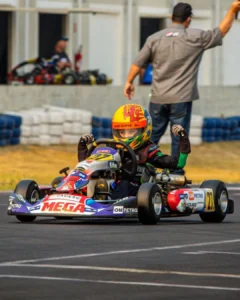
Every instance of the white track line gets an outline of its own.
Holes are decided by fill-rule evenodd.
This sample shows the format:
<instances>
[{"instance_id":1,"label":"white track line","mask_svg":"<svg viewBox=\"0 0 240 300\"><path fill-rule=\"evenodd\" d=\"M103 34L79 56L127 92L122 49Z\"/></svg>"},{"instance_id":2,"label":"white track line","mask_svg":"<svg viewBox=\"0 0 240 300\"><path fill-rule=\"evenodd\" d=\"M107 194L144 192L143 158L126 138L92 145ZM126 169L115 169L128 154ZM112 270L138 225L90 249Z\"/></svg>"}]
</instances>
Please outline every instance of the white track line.
<instances>
[{"instance_id":1,"label":"white track line","mask_svg":"<svg viewBox=\"0 0 240 300\"><path fill-rule=\"evenodd\" d=\"M240 279L240 274L235 274L207 273L185 272L180 271L158 270L137 269L131 268L127 268L105 267L94 266L74 265L65 265L45 264L7 264L9 265L4 265L0 267L18 267L25 268L23 267L44 268L60 269L79 270L86 270L103 271L132 273L143 274L143 273L148 274L152 274L173 275L189 276L206 277L216 277Z\"/></svg>"},{"instance_id":2,"label":"white track line","mask_svg":"<svg viewBox=\"0 0 240 300\"><path fill-rule=\"evenodd\" d=\"M134 282L118 281L96 280L92 280L84 279L70 278L58 277L36 276L32 276L12 275L8 275L0 274L0 278L24 279L30 279L45 280L52 281L50 280L61 281L79 282L96 283L106 284L125 285L131 285L144 286L165 287L175 287L179 288L196 289L215 290L236 291L240 291L240 288L221 287L217 286L204 286L192 285L170 284L163 283L145 282Z\"/></svg>"},{"instance_id":3,"label":"white track line","mask_svg":"<svg viewBox=\"0 0 240 300\"><path fill-rule=\"evenodd\" d=\"M215 251L198 251L194 252L183 252L183 254L199 255L208 254L217 254L232 255L240 255L240 253L238 252L231 252Z\"/></svg>"},{"instance_id":4,"label":"white track line","mask_svg":"<svg viewBox=\"0 0 240 300\"><path fill-rule=\"evenodd\" d=\"M82 254L67 256L54 257L44 258L25 260L21 260L2 263L0 263L0 267L2 265L8 264L33 263L41 261L53 261L67 259L93 257L111 255L123 254L128 253L132 253L143 252L154 251L158 250L159 251L163 250L178 249L192 247L197 247L206 246L217 245L235 243L239 243L240 239L235 239L233 240L227 240L212 242L197 243L193 244L177 245L161 247L146 248L140 249L112 251L95 253Z\"/></svg>"}]
</instances>

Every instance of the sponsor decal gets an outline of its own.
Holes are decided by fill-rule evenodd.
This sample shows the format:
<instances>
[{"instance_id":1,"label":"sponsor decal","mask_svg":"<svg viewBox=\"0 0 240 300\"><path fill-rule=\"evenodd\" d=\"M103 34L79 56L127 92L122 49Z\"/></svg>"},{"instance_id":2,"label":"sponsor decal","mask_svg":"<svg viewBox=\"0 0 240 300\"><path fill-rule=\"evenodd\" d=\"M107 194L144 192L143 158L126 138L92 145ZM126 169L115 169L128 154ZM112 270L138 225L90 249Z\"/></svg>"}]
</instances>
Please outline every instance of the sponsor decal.
<instances>
[{"instance_id":1,"label":"sponsor decal","mask_svg":"<svg viewBox=\"0 0 240 300\"><path fill-rule=\"evenodd\" d=\"M191 191L186 191L183 193L187 195L187 199L191 201L195 200L194 199L194 192L190 190Z\"/></svg>"},{"instance_id":2,"label":"sponsor decal","mask_svg":"<svg viewBox=\"0 0 240 300\"><path fill-rule=\"evenodd\" d=\"M24 203L25 203L24 197L20 194L16 194L17 199Z\"/></svg>"},{"instance_id":3,"label":"sponsor decal","mask_svg":"<svg viewBox=\"0 0 240 300\"><path fill-rule=\"evenodd\" d=\"M49 202L47 201L43 203L41 210L43 212L59 212L78 213L84 213L85 206L86 205L82 203L68 202L64 202L58 201L54 202L54 201Z\"/></svg>"},{"instance_id":4,"label":"sponsor decal","mask_svg":"<svg viewBox=\"0 0 240 300\"><path fill-rule=\"evenodd\" d=\"M124 208L123 212L131 215L134 214L138 213L138 209L136 208Z\"/></svg>"},{"instance_id":5,"label":"sponsor decal","mask_svg":"<svg viewBox=\"0 0 240 300\"><path fill-rule=\"evenodd\" d=\"M29 211L33 211L38 210L42 207L39 205L38 206L32 207L27 207Z\"/></svg>"},{"instance_id":6,"label":"sponsor decal","mask_svg":"<svg viewBox=\"0 0 240 300\"><path fill-rule=\"evenodd\" d=\"M204 192L199 190L200 191L194 191L194 197L197 199L204 199Z\"/></svg>"},{"instance_id":7,"label":"sponsor decal","mask_svg":"<svg viewBox=\"0 0 240 300\"><path fill-rule=\"evenodd\" d=\"M179 204L176 206L178 207L176 207L179 212L184 212L184 211L186 207L186 201L187 200L184 199L180 200Z\"/></svg>"},{"instance_id":8,"label":"sponsor decal","mask_svg":"<svg viewBox=\"0 0 240 300\"><path fill-rule=\"evenodd\" d=\"M169 32L164 36L171 37L179 36L179 32Z\"/></svg>"},{"instance_id":9,"label":"sponsor decal","mask_svg":"<svg viewBox=\"0 0 240 300\"><path fill-rule=\"evenodd\" d=\"M51 200L70 200L77 201L81 200L82 197L80 196L71 195L67 194L52 194L54 195L50 195L46 201Z\"/></svg>"},{"instance_id":10,"label":"sponsor decal","mask_svg":"<svg viewBox=\"0 0 240 300\"><path fill-rule=\"evenodd\" d=\"M95 154L96 153L110 153L112 152L108 149L99 149L101 150L96 150Z\"/></svg>"},{"instance_id":11,"label":"sponsor decal","mask_svg":"<svg viewBox=\"0 0 240 300\"><path fill-rule=\"evenodd\" d=\"M12 204L9 206L13 209L17 209L21 208L22 205L18 204Z\"/></svg>"},{"instance_id":12,"label":"sponsor decal","mask_svg":"<svg viewBox=\"0 0 240 300\"><path fill-rule=\"evenodd\" d=\"M109 168L114 169L118 169L118 166L117 162L113 161L110 161L109 164Z\"/></svg>"},{"instance_id":13,"label":"sponsor decal","mask_svg":"<svg viewBox=\"0 0 240 300\"><path fill-rule=\"evenodd\" d=\"M113 160L113 155L108 153L97 153L95 154L94 154L89 157L88 158L88 159L93 160L99 160L104 161Z\"/></svg>"},{"instance_id":14,"label":"sponsor decal","mask_svg":"<svg viewBox=\"0 0 240 300\"><path fill-rule=\"evenodd\" d=\"M188 195L186 194L181 194L179 196L181 201L182 200L187 200L188 199Z\"/></svg>"},{"instance_id":15,"label":"sponsor decal","mask_svg":"<svg viewBox=\"0 0 240 300\"><path fill-rule=\"evenodd\" d=\"M122 214L123 212L123 206L115 206L113 209L113 214Z\"/></svg>"},{"instance_id":16,"label":"sponsor decal","mask_svg":"<svg viewBox=\"0 0 240 300\"><path fill-rule=\"evenodd\" d=\"M132 214L136 214L138 211L138 209L136 208L125 208L122 206L115 206L113 210L113 213L116 214L120 214L124 213L132 215Z\"/></svg>"}]
</instances>

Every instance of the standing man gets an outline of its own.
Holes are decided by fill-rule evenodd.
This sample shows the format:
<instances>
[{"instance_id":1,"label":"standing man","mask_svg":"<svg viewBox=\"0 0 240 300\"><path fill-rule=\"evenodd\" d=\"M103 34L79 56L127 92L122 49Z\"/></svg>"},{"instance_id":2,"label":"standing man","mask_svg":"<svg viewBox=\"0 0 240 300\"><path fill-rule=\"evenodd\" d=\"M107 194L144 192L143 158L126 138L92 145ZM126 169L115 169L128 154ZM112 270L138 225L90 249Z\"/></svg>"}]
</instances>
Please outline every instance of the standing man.
<instances>
[{"instance_id":1,"label":"standing man","mask_svg":"<svg viewBox=\"0 0 240 300\"><path fill-rule=\"evenodd\" d=\"M189 134L192 107L192 101L199 98L197 83L197 78L199 67L204 51L222 44L222 39L227 33L231 27L236 15L240 9L240 1L234 1L231 6L228 12L218 27L207 31L196 29L189 29L193 14L191 5L187 3L179 3L174 6L172 17L172 24L167 28L149 36L136 58L130 69L124 89L125 96L130 100L134 93L134 87L133 82L136 76L146 67L148 63L152 63L153 69L153 74L151 94L151 98L149 108L153 123L153 129L152 138L153 142L157 144L164 133L169 122L171 126L175 124L180 124L185 130ZM178 138L171 134L172 140L172 156L177 156L178 150Z\"/></svg>"}]
</instances>

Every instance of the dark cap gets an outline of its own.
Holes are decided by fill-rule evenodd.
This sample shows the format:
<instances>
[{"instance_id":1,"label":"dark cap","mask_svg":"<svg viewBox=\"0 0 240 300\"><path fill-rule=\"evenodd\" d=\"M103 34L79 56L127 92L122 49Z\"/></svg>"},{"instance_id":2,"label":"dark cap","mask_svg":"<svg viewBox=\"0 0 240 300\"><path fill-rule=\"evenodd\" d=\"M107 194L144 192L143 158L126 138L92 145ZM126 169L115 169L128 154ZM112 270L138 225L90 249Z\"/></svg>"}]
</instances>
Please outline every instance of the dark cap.
<instances>
[{"instance_id":1,"label":"dark cap","mask_svg":"<svg viewBox=\"0 0 240 300\"><path fill-rule=\"evenodd\" d=\"M61 36L59 40L62 41L60 40L67 41L69 40L68 37L65 36Z\"/></svg>"},{"instance_id":2,"label":"dark cap","mask_svg":"<svg viewBox=\"0 0 240 300\"><path fill-rule=\"evenodd\" d=\"M173 9L173 20L180 21L184 22L187 18L193 16L192 10L192 6L190 4L186 3L179 2L181 3L176 4Z\"/></svg>"}]
</instances>

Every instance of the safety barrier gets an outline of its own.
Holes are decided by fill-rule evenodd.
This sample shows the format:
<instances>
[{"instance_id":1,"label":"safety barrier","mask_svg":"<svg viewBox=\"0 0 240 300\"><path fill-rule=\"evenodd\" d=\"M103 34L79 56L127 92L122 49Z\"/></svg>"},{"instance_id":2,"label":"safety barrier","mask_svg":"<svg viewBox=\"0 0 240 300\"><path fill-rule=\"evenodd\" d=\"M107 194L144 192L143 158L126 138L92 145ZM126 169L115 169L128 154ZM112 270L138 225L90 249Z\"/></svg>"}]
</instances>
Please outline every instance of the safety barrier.
<instances>
[{"instance_id":1,"label":"safety barrier","mask_svg":"<svg viewBox=\"0 0 240 300\"><path fill-rule=\"evenodd\" d=\"M20 143L23 144L49 145L54 144L77 144L81 135L85 133L91 133L92 128L91 124L92 118L91 112L85 110L79 109L64 108L53 106L46 105L41 108L37 108L25 111L15 112L8 112L8 115L17 116L21 117L22 121L21 130Z\"/></svg>"},{"instance_id":2,"label":"safety barrier","mask_svg":"<svg viewBox=\"0 0 240 300\"><path fill-rule=\"evenodd\" d=\"M21 130L20 127L22 123L22 118L17 116L13 116L5 114L1 114L0 117L0 146L12 145L16 145L20 143Z\"/></svg>"},{"instance_id":3,"label":"safety barrier","mask_svg":"<svg viewBox=\"0 0 240 300\"><path fill-rule=\"evenodd\" d=\"M112 138L111 122L111 118L102 118L95 116L93 116L92 121L92 133L96 139L101 138ZM190 132L190 136L191 144L198 145L202 143L202 135L203 117L199 115L192 115L191 125ZM170 127L169 125L165 133L162 137L159 142L161 144L170 144L171 142L171 138Z\"/></svg>"},{"instance_id":4,"label":"safety barrier","mask_svg":"<svg viewBox=\"0 0 240 300\"><path fill-rule=\"evenodd\" d=\"M204 118L203 128L202 133L202 137L203 141L207 142L228 141L240 140L240 116L232 116L234 117L224 118Z\"/></svg>"},{"instance_id":5,"label":"safety barrier","mask_svg":"<svg viewBox=\"0 0 240 300\"><path fill-rule=\"evenodd\" d=\"M89 111L81 109L66 108L48 105L44 105L43 107L34 109L16 112L10 111L0 115L0 146L23 144L49 145L54 144L77 144L81 135L88 133L92 133L96 139L103 138L112 138L112 131L111 126L112 122L111 118L106 118L95 116ZM198 145L203 142L231 141L240 140L240 116L236 116L225 118L215 118L203 117L199 115L192 115L190 133L190 140L192 145ZM168 126L167 130L159 142L159 144L171 144L171 136L170 127Z\"/></svg>"}]
</instances>

